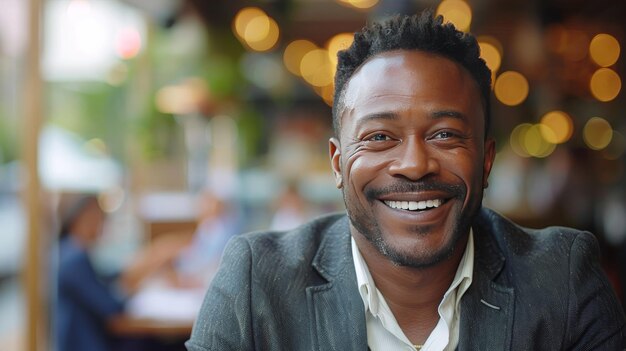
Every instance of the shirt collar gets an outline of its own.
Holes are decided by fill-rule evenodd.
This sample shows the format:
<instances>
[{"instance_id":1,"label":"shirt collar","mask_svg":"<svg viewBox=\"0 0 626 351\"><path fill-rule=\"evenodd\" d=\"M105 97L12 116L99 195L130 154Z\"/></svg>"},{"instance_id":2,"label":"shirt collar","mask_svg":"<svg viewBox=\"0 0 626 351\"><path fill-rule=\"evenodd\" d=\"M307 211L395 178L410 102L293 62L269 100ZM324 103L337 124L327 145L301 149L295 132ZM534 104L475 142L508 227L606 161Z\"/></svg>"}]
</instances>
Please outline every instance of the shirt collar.
<instances>
[{"instance_id":1,"label":"shirt collar","mask_svg":"<svg viewBox=\"0 0 626 351\"><path fill-rule=\"evenodd\" d=\"M376 287L367 265L359 250L353 237L351 237L352 254L357 280L357 284L359 292L364 304L365 311L369 311L374 315L378 315L379 304ZM472 283L474 260L474 248L473 231L470 227L470 232L465 250L458 267L452 283L444 295L442 301L453 292L456 292L455 305L457 307L463 295Z\"/></svg>"}]
</instances>

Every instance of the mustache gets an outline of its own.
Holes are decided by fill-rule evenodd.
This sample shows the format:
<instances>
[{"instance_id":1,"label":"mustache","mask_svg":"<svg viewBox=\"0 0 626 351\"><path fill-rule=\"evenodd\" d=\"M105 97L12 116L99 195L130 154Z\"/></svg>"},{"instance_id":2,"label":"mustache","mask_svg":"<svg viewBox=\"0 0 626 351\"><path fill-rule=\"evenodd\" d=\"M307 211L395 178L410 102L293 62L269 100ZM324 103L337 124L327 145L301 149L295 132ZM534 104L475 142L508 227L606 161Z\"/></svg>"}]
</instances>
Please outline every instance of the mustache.
<instances>
[{"instance_id":1,"label":"mustache","mask_svg":"<svg viewBox=\"0 0 626 351\"><path fill-rule=\"evenodd\" d=\"M402 193L412 193L426 191L437 191L446 193L451 197L464 197L466 193L466 186L463 184L453 184L430 180L425 181L416 182L406 181L401 181L379 188L371 188L364 191L364 195L370 200L375 200L384 195Z\"/></svg>"}]
</instances>

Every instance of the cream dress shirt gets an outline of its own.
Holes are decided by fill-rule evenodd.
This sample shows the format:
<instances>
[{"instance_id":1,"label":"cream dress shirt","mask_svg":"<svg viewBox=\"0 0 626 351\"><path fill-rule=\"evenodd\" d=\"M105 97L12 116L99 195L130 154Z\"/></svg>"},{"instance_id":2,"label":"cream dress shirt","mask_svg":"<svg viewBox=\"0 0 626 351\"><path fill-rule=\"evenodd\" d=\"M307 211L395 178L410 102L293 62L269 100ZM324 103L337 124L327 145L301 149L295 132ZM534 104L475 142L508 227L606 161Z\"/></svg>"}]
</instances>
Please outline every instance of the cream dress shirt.
<instances>
[{"instance_id":1,"label":"cream dress shirt","mask_svg":"<svg viewBox=\"0 0 626 351\"><path fill-rule=\"evenodd\" d=\"M412 351L416 349L400 328L384 297L376 287L374 281L354 239L351 237L352 253L357 279L358 289L363 301L366 315L366 322L368 345L372 351L385 350L403 350ZM455 349L458 343L459 333L460 299L472 283L474 256L474 249L473 234L471 229L466 248L452 283L446 292L438 308L440 319L421 349L421 351L450 351Z\"/></svg>"}]
</instances>

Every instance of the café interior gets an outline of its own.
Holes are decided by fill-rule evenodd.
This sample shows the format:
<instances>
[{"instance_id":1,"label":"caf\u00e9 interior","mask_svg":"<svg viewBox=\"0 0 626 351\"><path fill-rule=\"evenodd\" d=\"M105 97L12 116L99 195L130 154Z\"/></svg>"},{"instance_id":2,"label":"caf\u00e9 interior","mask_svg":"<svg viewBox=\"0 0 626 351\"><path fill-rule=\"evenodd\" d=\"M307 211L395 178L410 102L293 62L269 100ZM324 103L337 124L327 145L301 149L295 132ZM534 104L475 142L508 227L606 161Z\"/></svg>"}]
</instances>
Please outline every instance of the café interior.
<instances>
[{"instance_id":1,"label":"caf\u00e9 interior","mask_svg":"<svg viewBox=\"0 0 626 351\"><path fill-rule=\"evenodd\" d=\"M0 350L56 350L55 306L63 228L80 198L94 196L102 213L101 232L89 251L95 270L104 276L143 263L140 280L119 317L102 325L111 335L146 341L154 350L183 350L207 285L215 271L222 250L230 237L249 231L292 228L318 215L344 210L341 192L335 187L328 158L328 139L333 135L331 113L337 52L351 44L354 33L371 21L398 14L409 15L430 8L460 30L475 34L492 77L492 132L498 151L483 203L526 227L567 226L592 232L598 239L602 264L618 297L626 303L626 95L621 88L626 66L621 48L626 42L626 2L608 0L112 0L2 0L0 14L0 309Z\"/></svg>"}]
</instances>

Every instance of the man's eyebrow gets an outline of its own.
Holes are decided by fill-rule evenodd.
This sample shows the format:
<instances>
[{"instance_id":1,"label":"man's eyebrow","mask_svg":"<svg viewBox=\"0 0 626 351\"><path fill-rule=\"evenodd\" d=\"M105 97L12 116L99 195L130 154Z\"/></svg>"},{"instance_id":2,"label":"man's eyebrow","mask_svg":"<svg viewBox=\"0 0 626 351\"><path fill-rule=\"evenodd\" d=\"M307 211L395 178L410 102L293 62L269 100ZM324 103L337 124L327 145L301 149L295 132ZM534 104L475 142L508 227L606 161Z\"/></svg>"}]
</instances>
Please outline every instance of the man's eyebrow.
<instances>
[{"instance_id":1,"label":"man's eyebrow","mask_svg":"<svg viewBox=\"0 0 626 351\"><path fill-rule=\"evenodd\" d=\"M377 112L364 115L358 119L357 123L360 124L366 123L370 121L381 120L396 120L400 118L398 114L394 112ZM430 116L433 119L449 118L458 119L462 121L468 121L467 116L461 112L453 110L439 110L431 113Z\"/></svg>"},{"instance_id":2,"label":"man's eyebrow","mask_svg":"<svg viewBox=\"0 0 626 351\"><path fill-rule=\"evenodd\" d=\"M452 110L443 110L439 111L436 111L430 114L433 119L448 118L461 119L459 120L467 121L467 116L464 114L460 112Z\"/></svg>"},{"instance_id":3,"label":"man's eyebrow","mask_svg":"<svg viewBox=\"0 0 626 351\"><path fill-rule=\"evenodd\" d=\"M395 113L391 112L378 112L376 113L371 113L361 117L358 121L360 125L361 124L369 121L376 120L395 120L399 118L399 115Z\"/></svg>"}]
</instances>

